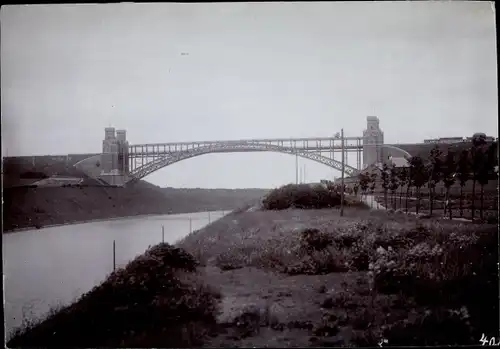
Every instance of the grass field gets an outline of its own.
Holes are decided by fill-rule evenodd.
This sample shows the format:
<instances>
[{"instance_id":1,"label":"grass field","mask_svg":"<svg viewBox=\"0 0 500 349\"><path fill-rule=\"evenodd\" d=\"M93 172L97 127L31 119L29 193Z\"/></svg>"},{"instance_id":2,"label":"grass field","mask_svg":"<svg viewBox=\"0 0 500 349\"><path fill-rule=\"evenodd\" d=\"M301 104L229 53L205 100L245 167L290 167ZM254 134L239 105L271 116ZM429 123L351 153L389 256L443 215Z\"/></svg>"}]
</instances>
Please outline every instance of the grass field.
<instances>
[{"instance_id":1,"label":"grass field","mask_svg":"<svg viewBox=\"0 0 500 349\"><path fill-rule=\"evenodd\" d=\"M376 346L381 339L386 339L389 345L436 345L477 344L483 332L491 336L495 335L498 327L497 229L495 225L482 225L433 220L423 222L405 215L348 208L340 218L338 210L301 210L248 212L216 222L206 228L187 237L180 246L199 258L205 266L207 280L220 288L224 299L232 300L223 310L221 333L209 342L209 346L260 346L270 342L272 346L330 345Z\"/></svg>"}]
</instances>

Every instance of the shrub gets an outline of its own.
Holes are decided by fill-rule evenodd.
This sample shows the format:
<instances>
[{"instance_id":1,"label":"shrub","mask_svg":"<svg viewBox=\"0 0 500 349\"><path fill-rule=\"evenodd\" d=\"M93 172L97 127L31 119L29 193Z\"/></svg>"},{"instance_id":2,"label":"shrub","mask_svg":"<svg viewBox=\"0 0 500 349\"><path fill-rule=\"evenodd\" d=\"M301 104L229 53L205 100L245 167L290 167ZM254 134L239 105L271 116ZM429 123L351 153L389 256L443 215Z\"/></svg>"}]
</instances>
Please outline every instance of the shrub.
<instances>
[{"instance_id":1,"label":"shrub","mask_svg":"<svg viewBox=\"0 0 500 349\"><path fill-rule=\"evenodd\" d=\"M337 248L341 249L344 248L350 248L356 244L361 238L361 236L357 234L353 234L349 232L338 232L333 239Z\"/></svg>"},{"instance_id":2,"label":"shrub","mask_svg":"<svg viewBox=\"0 0 500 349\"><path fill-rule=\"evenodd\" d=\"M143 255L130 262L125 268L115 271L101 284L82 296L79 300L40 322L22 330L18 330L8 342L8 347L27 346L83 346L87 347L108 346L146 347L163 346L196 346L201 345L203 337L215 322L220 294L200 282L192 272L196 270L197 263L192 256L182 250L166 244L160 244L150 249Z\"/></svg>"},{"instance_id":3,"label":"shrub","mask_svg":"<svg viewBox=\"0 0 500 349\"><path fill-rule=\"evenodd\" d=\"M341 202L341 197L339 193L335 191L331 191L321 186L312 186L304 184L297 185L289 184L271 191L264 199L262 205L265 210L282 210L290 208L309 209L315 209L328 208L340 206Z\"/></svg>"},{"instance_id":4,"label":"shrub","mask_svg":"<svg viewBox=\"0 0 500 349\"><path fill-rule=\"evenodd\" d=\"M215 260L215 265L222 270L231 270L238 269L242 268L246 266L250 263L250 257L248 253L246 253L245 249L239 248L231 249L225 252L218 255Z\"/></svg>"},{"instance_id":5,"label":"shrub","mask_svg":"<svg viewBox=\"0 0 500 349\"><path fill-rule=\"evenodd\" d=\"M375 288L381 293L401 293L414 298L418 304L430 307L436 318L429 317L426 321L433 323L439 323L443 326L451 326L452 330L441 329L448 335L455 331L460 331L465 337L453 337L462 344L467 344L472 333L477 337L483 332L493 333L498 326L498 272L497 268L498 254L497 248L498 244L495 229L485 229L481 232L471 233L467 227L461 227L455 232L447 235L442 232L440 225L435 225L435 233L426 232L428 240L420 243L421 237L416 237L412 245L398 251L381 251L377 253L369 268ZM470 314L470 323L465 326L473 332L464 332L465 325L457 323L456 317L447 318L440 308L455 309L465 306ZM439 336L430 338L425 344L431 345L444 343L454 344ZM422 344L424 339L409 341L413 344ZM429 325L428 329L419 329L423 333L438 325Z\"/></svg>"},{"instance_id":6,"label":"shrub","mask_svg":"<svg viewBox=\"0 0 500 349\"><path fill-rule=\"evenodd\" d=\"M344 272L348 270L347 263L341 254L333 248L327 248L322 250L313 252L304 256L296 262L286 266L285 265L284 272L290 275L314 275L327 274L337 272Z\"/></svg>"},{"instance_id":7,"label":"shrub","mask_svg":"<svg viewBox=\"0 0 500 349\"><path fill-rule=\"evenodd\" d=\"M300 241L301 247L308 251L317 251L322 250L331 245L333 242L332 236L327 233L321 232L317 229L306 229L300 233Z\"/></svg>"},{"instance_id":8,"label":"shrub","mask_svg":"<svg viewBox=\"0 0 500 349\"><path fill-rule=\"evenodd\" d=\"M413 346L464 345L469 344L477 344L478 339L471 331L468 312L466 306L459 309L447 309L443 306L432 310L427 310L413 321L406 320L400 321L386 329L384 335L390 345L400 346L407 345L410 341Z\"/></svg>"}]
</instances>

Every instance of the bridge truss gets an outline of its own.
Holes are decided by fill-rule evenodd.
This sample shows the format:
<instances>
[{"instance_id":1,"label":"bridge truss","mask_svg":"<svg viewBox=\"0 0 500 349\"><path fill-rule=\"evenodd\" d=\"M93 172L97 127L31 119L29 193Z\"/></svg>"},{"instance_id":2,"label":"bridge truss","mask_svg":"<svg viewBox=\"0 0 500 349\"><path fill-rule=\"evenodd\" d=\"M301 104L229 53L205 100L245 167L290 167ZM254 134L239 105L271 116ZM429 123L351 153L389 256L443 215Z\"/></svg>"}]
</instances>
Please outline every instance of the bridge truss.
<instances>
[{"instance_id":1,"label":"bridge truss","mask_svg":"<svg viewBox=\"0 0 500 349\"><path fill-rule=\"evenodd\" d=\"M262 139L219 141L211 141L143 144L129 145L126 153L128 175L135 179L140 179L164 167L183 160L202 155L212 153L239 152L276 152L294 155L318 162L341 171L343 163L335 159L335 155L342 152L342 140L338 137L326 137L322 138ZM362 165L363 137L344 137L344 151L345 161L344 170L347 175L354 175L360 171ZM348 165L348 153L356 153L356 167Z\"/></svg>"}]
</instances>

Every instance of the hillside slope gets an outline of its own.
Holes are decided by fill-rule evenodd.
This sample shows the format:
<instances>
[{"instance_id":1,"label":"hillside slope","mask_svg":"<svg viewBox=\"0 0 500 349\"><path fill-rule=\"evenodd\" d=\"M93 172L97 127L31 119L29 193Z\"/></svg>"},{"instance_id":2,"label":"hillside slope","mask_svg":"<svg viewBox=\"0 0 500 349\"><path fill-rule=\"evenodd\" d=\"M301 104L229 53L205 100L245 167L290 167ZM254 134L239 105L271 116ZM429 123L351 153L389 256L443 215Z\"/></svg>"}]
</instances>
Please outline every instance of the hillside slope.
<instances>
[{"instance_id":1,"label":"hillside slope","mask_svg":"<svg viewBox=\"0 0 500 349\"><path fill-rule=\"evenodd\" d=\"M123 188L103 186L81 173L73 167L74 163L91 154L76 156L45 156L9 158L3 158L4 172L4 231L10 231L15 229L85 221L90 220L149 214L185 213L212 210L231 210L262 197L268 191L260 189L176 189L170 188L164 189L142 180ZM82 185L75 187L36 187L31 184L53 175L84 178Z\"/></svg>"},{"instance_id":2,"label":"hillside slope","mask_svg":"<svg viewBox=\"0 0 500 349\"><path fill-rule=\"evenodd\" d=\"M229 190L225 196L212 194L210 189L180 189L172 190L165 190L146 182L142 181L125 188L97 186L67 187L21 187L4 189L4 232L19 228L38 227L55 224L62 224L88 220L151 214L185 213L212 210L232 210L265 194L266 190Z\"/></svg>"}]
</instances>

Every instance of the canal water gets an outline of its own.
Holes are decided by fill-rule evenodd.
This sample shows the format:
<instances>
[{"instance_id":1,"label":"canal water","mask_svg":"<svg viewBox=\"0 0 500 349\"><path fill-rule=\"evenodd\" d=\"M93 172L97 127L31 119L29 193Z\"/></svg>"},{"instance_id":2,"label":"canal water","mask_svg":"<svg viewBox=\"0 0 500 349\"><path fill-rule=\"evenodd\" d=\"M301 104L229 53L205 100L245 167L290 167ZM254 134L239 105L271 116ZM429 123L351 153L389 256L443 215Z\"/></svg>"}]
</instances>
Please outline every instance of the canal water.
<instances>
[{"instance_id":1,"label":"canal water","mask_svg":"<svg viewBox=\"0 0 500 349\"><path fill-rule=\"evenodd\" d=\"M5 315L5 323L7 334L22 324L24 318L32 319L41 317L49 311L51 307L68 304L104 280L113 270L113 241L115 241L115 259L116 267L122 267L135 257L145 252L148 247L161 243L162 235L165 242L174 243L188 234L223 216L225 211L153 216L68 225L13 233L3 235Z\"/></svg>"}]
</instances>

